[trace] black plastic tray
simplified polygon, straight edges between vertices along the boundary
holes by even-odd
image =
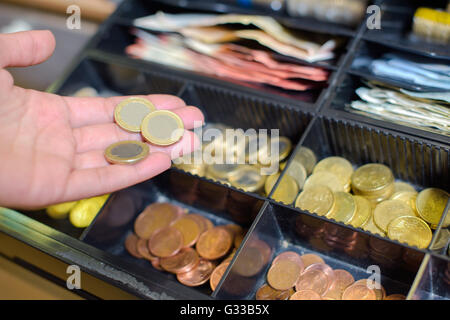
[[[264,281],[266,268],[255,277],[237,282],[234,267],[245,255],[246,248],[255,236],[265,241],[271,249],[272,257],[282,250],[292,248],[300,252],[315,252],[321,254],[330,265],[351,271],[357,279],[367,275],[365,271],[369,264],[377,262],[382,268],[382,281],[389,293],[409,294],[410,299],[420,283],[426,292],[432,292],[435,278],[426,278],[423,270],[433,261],[433,267],[441,270],[450,260],[446,255],[434,252],[429,248],[421,250],[306,212],[276,202],[268,197],[249,193],[173,168],[160,176],[136,186],[114,193],[90,226],[83,231],[63,222],[54,223],[33,213],[26,213],[30,217],[49,225],[51,229],[37,226],[40,232],[55,240],[64,241],[76,250],[87,250],[104,265],[100,273],[111,283],[117,282],[113,275],[108,273],[108,266],[124,271],[140,281],[127,283],[129,291],[140,297],[157,298],[168,291],[168,298],[204,299],[213,298],[253,298],[256,289]],[[310,100],[269,90],[261,90],[156,64],[128,58],[123,53],[123,48],[133,40],[128,31],[131,20],[169,6],[172,12],[186,12],[192,2],[128,0],[122,3],[117,10],[102,26],[62,79],[53,85],[50,91],[69,95],[84,85],[92,86],[101,92],[132,94],[168,93],[181,96],[187,103],[201,107],[207,121],[220,122],[236,128],[279,128],[280,134],[290,137],[297,150],[302,144],[314,150],[319,159],[331,155],[340,155],[359,165],[368,162],[381,162],[391,166],[397,178],[411,182],[420,188],[434,186],[449,190],[450,142],[441,136],[364,117],[356,117],[339,109],[340,102],[350,100],[353,88],[361,80],[358,74],[350,73],[349,69],[365,33],[365,20],[355,31],[338,33],[347,37],[347,45],[335,65],[329,68],[333,72],[327,88],[313,94]],[[188,288],[178,283],[172,275],[153,270],[149,264],[131,257],[123,249],[124,236],[131,231],[133,219],[145,205],[154,201],[169,201],[206,215],[217,223],[234,222],[251,227],[216,291],[212,294],[207,285],[200,288]],[[332,247],[325,234],[338,235],[340,239],[358,242],[358,254],[346,252],[342,245]],[[221,6],[207,2],[201,7],[207,12],[245,12],[232,6]],[[323,24],[305,26],[306,20],[298,19],[299,29],[324,33]],[[76,261],[81,268],[92,269],[92,261]],[[399,5],[390,9],[403,12],[406,7]],[[147,288],[161,295],[142,294]],[[198,6],[192,5],[189,10],[198,11]],[[432,53],[422,46],[422,53]],[[56,251],[49,254],[60,254]]]

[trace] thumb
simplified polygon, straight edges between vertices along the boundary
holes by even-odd
[[[0,68],[9,67],[22,67],[34,65],[44,62],[46,60],[52,55],[55,48],[55,39],[52,33],[47,30],[36,30],[34,31],[30,31],[7,34],[0,34]]]

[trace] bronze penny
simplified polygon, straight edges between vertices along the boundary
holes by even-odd
[[[405,296],[401,294],[391,294],[393,295],[389,295],[384,298],[384,300],[406,300],[406,296]]]
[[[285,251],[277,256],[273,261],[272,264],[274,264],[278,261],[285,260],[289,260],[297,264],[298,264],[301,269],[301,273],[304,269],[304,267],[302,259],[298,253],[291,251]]]
[[[233,244],[235,248],[239,248],[239,247],[241,244],[245,236],[245,234],[238,234],[234,239]]]
[[[355,283],[344,290],[342,297],[342,300],[377,300],[376,296],[375,291],[369,288],[364,284],[357,284]]]
[[[172,256],[178,253],[183,246],[183,236],[181,232],[177,229],[173,227],[166,227],[155,232],[151,238],[149,242],[149,248],[151,253],[156,256],[161,258],[168,257]]]
[[[140,255],[144,258],[150,261],[157,259],[157,257],[151,254],[148,245],[148,240],[144,239],[139,239],[137,243],[137,250]]]
[[[225,272],[229,265],[229,262],[224,262],[215,268],[211,275],[210,280],[210,286],[213,292],[216,288],[223,276]]]
[[[234,238],[238,235],[243,233],[243,228],[240,226],[236,224],[229,224],[222,226],[232,232]]]
[[[172,273],[182,273],[187,272],[193,269],[198,264],[199,260],[198,254],[194,249],[190,248],[185,248],[176,254],[172,256],[160,259],[160,266],[165,270]]]
[[[154,266],[152,267],[160,271],[164,271],[160,265],[160,259],[158,258],[156,259],[151,261],[151,265]]]
[[[193,246],[197,241],[199,237],[201,232],[201,228],[197,222],[193,219],[192,219],[187,215],[180,218],[175,221],[171,226],[177,229],[182,233],[183,237],[183,246],[188,247]]]
[[[125,247],[129,254],[137,258],[143,258],[143,256],[138,252],[137,248],[137,244],[139,239],[134,233],[130,233],[127,237],[125,241]]]
[[[215,227],[204,232],[199,238],[196,245],[196,249],[200,256],[206,259],[210,260],[214,260],[223,257],[230,250],[232,243],[232,238],[229,232],[222,227]]]
[[[267,276],[267,280],[270,286],[278,290],[286,290],[294,287],[296,283],[300,276],[302,269],[298,264],[292,261],[288,260],[281,260],[271,266],[268,272]]]
[[[258,247],[247,246],[243,248],[239,257],[236,261],[233,267],[233,272],[243,277],[253,277],[261,271],[264,266],[264,255]]]
[[[311,265],[317,263],[325,263],[323,259],[319,256],[314,254],[305,254],[301,256],[303,262],[304,268],[306,268]]]
[[[204,259],[200,259],[200,260],[196,267],[189,271],[184,273],[178,273],[177,276],[178,281],[184,285],[193,287],[202,285],[208,281],[213,271],[215,266],[213,262]]]
[[[329,289],[335,278],[333,270],[330,266],[322,263],[316,263],[307,267],[300,276],[295,286],[296,291],[305,290],[309,289],[315,291],[321,296],[325,294]]]
[[[331,298],[334,300],[339,300],[342,298],[342,294],[344,290],[355,282],[355,281],[353,277],[348,271],[340,269],[335,269],[334,272],[335,279],[327,293],[323,297]]]
[[[296,292],[288,299],[291,300],[322,300],[321,296],[319,294],[312,290],[301,290]]]
[[[145,239],[149,239],[156,231],[160,229],[168,226],[176,219],[178,215],[178,211],[176,207],[168,203],[155,203],[146,207],[146,209],[139,215],[135,221],[134,228],[136,233],[140,238]]]
[[[208,219],[199,214],[191,213],[193,214],[188,214],[187,217],[188,217],[195,220],[197,222],[201,229],[200,233],[202,233],[214,227],[213,223]]]
[[[381,284],[369,279],[361,279],[357,281],[356,280],[355,284],[361,284],[366,285],[366,286],[374,291],[376,295],[377,300],[382,300],[385,298],[386,294],[386,292],[384,288]]]
[[[274,289],[267,284],[265,284],[257,290],[256,295],[256,300],[285,300],[289,299],[289,298],[293,292],[290,290],[278,290]]]

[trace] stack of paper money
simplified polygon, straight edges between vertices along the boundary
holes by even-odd
[[[444,92],[415,92],[402,89],[387,88],[369,82],[369,87],[360,87],[355,91],[362,100],[353,101],[350,106],[349,111],[370,117],[397,123],[403,125],[450,136],[450,91]]]
[[[269,85],[289,90],[302,91],[321,86],[328,78],[329,72],[321,68],[281,62],[274,57],[273,52],[308,62],[315,62],[334,58],[335,40],[329,40],[322,43],[315,42],[298,37],[285,28],[272,18],[264,16],[227,14],[221,15],[199,14],[168,14],[159,12],[154,15],[136,19],[133,24],[138,27],[132,31],[136,37],[136,43],[127,47],[126,51],[130,56],[180,68],[237,80]],[[244,45],[248,40],[257,41],[259,48]]]

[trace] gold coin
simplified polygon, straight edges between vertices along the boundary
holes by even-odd
[[[247,165],[242,165],[238,170],[236,175],[230,178],[230,182],[232,186],[242,189],[247,192],[256,192],[260,191],[263,187],[266,179],[266,176],[261,175],[259,169],[253,166]]]
[[[391,170],[386,166],[381,164],[373,163],[371,164],[367,164],[360,167],[352,174],[351,179],[352,187],[361,192],[371,192],[378,191],[393,183],[394,181],[394,177]]]
[[[108,162],[115,164],[133,164],[138,162],[145,158],[149,153],[150,148],[147,144],[139,141],[122,141],[111,144],[105,151],[105,157]]]
[[[387,230],[387,234],[389,238],[403,242],[416,247],[423,249],[427,248],[432,238],[432,234],[431,230],[425,221],[417,217],[411,216],[401,216],[391,221],[388,226]]]
[[[324,171],[321,171],[314,173],[306,179],[304,186],[304,190],[313,185],[322,185],[326,186],[332,190],[334,192],[344,192],[344,187],[339,178],[335,175],[329,172]]]
[[[272,195],[272,198],[277,201],[285,204],[288,205],[294,202],[299,190],[297,184],[293,178],[287,175],[284,175],[277,187],[275,191]]]
[[[208,166],[207,171],[208,175],[220,180],[227,180],[232,178],[238,175],[239,171],[239,167],[240,168],[238,164],[213,164]]]
[[[136,97],[132,97],[126,99],[122,101],[115,107],[114,114],[114,118],[116,123],[122,128],[128,131],[133,132],[140,132],[143,119],[150,113],[156,110],[155,106],[148,100],[143,98]]]
[[[269,142],[262,146],[258,150],[258,159],[261,164],[266,165],[270,162],[272,158],[280,162],[287,158],[292,148],[292,144],[290,140],[286,137],[281,136],[276,138],[271,138]],[[279,154],[275,154],[276,151]]]
[[[295,155],[293,161],[295,161],[300,163],[304,166],[309,176],[312,172],[315,165],[316,165],[317,159],[314,153],[311,149],[301,146]]]
[[[416,200],[418,193],[415,191],[398,191],[393,194],[390,198],[392,200],[398,200],[402,201],[408,205],[412,208],[416,216],[418,216],[417,210],[416,207]]]
[[[395,183],[394,181],[394,193],[401,191],[409,191],[414,192],[416,191],[414,187],[410,184],[405,182],[400,181],[396,181]]]
[[[345,223],[349,223],[355,215],[356,211],[356,205],[355,201],[350,193],[342,192],[335,192],[334,195],[335,199],[335,203],[334,208],[328,216],[326,217],[333,218],[337,221]]]
[[[358,228],[368,222],[372,215],[372,210],[370,202],[362,196],[354,195],[353,198],[355,200],[356,206],[356,212],[354,216],[350,222],[348,223],[351,225]]]
[[[391,221],[398,217],[405,216],[410,216],[414,217],[415,215],[412,209],[408,205],[403,202],[399,200],[386,200],[377,205],[374,210],[373,214],[373,218],[376,225],[385,232],[387,232],[387,227]]]
[[[296,181],[299,188],[300,189],[302,189],[304,185],[307,175],[306,170],[301,163],[293,161],[292,161],[289,166],[286,172],[286,174],[290,176]]]
[[[171,111],[167,110],[158,110],[150,113],[143,119],[141,126],[141,131],[144,138],[149,142],[158,145],[165,146],[170,145],[175,143],[181,139],[184,133],[184,125],[182,119],[178,115]]]
[[[295,203],[295,207],[323,216],[327,215],[332,209],[335,201],[333,193],[328,187],[321,185],[314,185],[309,188],[302,191],[297,198]]]
[[[350,179],[353,172],[353,168],[351,163],[347,160],[341,157],[333,157],[329,157],[322,160],[317,163],[313,170],[313,174],[320,171],[324,171],[332,173],[337,177],[338,177],[341,182],[342,186],[350,186]]]
[[[450,236],[450,230],[448,229],[441,229],[431,249],[434,250],[439,250],[445,247],[446,247],[449,242]]]
[[[439,222],[446,206],[449,198],[449,194],[443,190],[436,188],[428,188],[421,191],[417,196],[416,201],[416,205],[417,211],[420,217],[424,220],[432,225],[437,225]],[[450,224],[445,221],[443,227],[446,227]]]
[[[379,203],[385,200],[388,200],[393,193],[394,189],[394,184],[390,184],[383,189],[373,192],[366,193],[357,191],[358,190],[353,190],[355,194],[360,195],[364,197],[376,206]]]
[[[273,174],[268,176],[266,179],[264,188],[265,190],[266,195],[268,196],[272,190],[280,175],[278,172],[277,174]]]
[[[362,227],[363,230],[368,231],[374,234],[378,234],[384,236],[386,235],[385,232],[376,225],[373,220],[373,214],[371,214],[371,216],[368,220]]]

